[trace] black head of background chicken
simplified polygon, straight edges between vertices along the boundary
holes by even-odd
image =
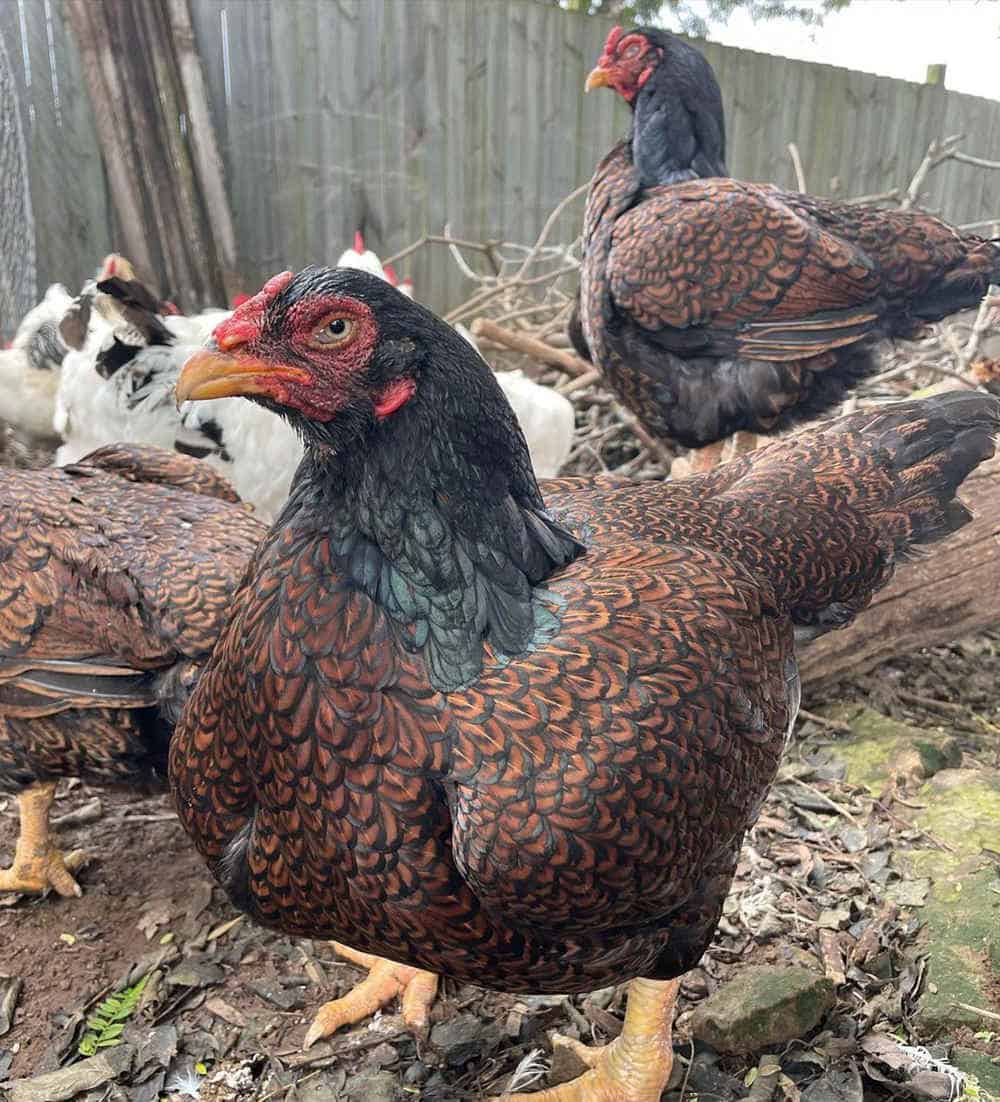
[[[301,434],[307,451],[277,525],[337,527],[332,537],[340,568],[409,631],[411,645],[424,651],[436,688],[453,688],[468,683],[482,668],[484,639],[500,654],[524,653],[544,626],[532,587],[583,551],[579,542],[546,515],[522,431],[490,368],[455,330],[384,281],[354,268],[314,268],[276,276],[214,331],[214,345],[188,360],[177,384],[177,401],[243,395],[283,415]]]
[[[643,186],[665,185],[699,178],[729,175],[725,163],[725,124],[721,93],[714,72],[704,57],[688,44],[666,32],[651,27],[637,27],[627,30],[617,27],[610,33],[597,65],[588,77],[586,88],[610,87],[620,94],[632,108],[632,156]]]

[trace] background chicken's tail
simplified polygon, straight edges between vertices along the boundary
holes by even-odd
[[[973,519],[970,512],[955,496],[964,479],[994,452],[994,437],[1000,430],[1000,398],[980,392],[964,390],[896,404],[883,410],[855,413],[770,445],[733,464],[720,468],[706,479],[709,500],[725,515],[756,509],[755,527],[770,537],[759,546],[739,551],[748,566],[764,572],[806,639],[849,622],[890,578],[896,565],[913,556],[921,546],[943,539]]]
[[[925,322],[939,321],[958,311],[977,307],[991,284],[1000,284],[1000,239],[987,240],[970,238],[971,243],[962,262],[934,281],[910,304],[908,315]],[[906,335],[905,328],[900,335]]]

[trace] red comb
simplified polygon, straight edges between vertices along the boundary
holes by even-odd
[[[231,306],[234,310],[246,302],[250,300],[250,295],[246,293],[240,293],[233,296],[231,300]]]
[[[354,243],[354,251],[362,255],[366,251],[363,236],[360,230],[355,232]]]
[[[393,286],[396,287],[399,285],[399,280],[396,272],[393,266],[389,265],[385,265],[383,269],[386,280]]]
[[[251,341],[259,334],[261,323],[265,310],[285,288],[293,278],[292,271],[285,271],[270,278],[257,294],[247,299],[238,306],[230,317],[219,324],[213,332],[213,337],[221,349],[228,350]]]
[[[616,26],[610,31],[603,50],[602,58],[609,58],[613,56],[616,47],[625,32],[621,26]]]

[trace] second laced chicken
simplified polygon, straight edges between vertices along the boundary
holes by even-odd
[[[48,817],[58,779],[72,777],[96,784],[145,789],[165,784],[167,748],[176,718],[221,629],[232,598],[252,550],[265,531],[216,471],[192,459],[148,446],[112,444],[66,467],[29,471],[0,471],[0,792],[18,795],[21,829],[12,867],[0,870],[0,891],[80,895],[73,873],[81,855],[62,855],[49,838]]]
[[[1000,243],[958,231],[930,215],[834,201],[726,177],[722,98],[711,67],[693,47],[662,31],[640,27],[611,33],[586,88],[610,87],[632,107],[631,134],[605,157],[591,181],[585,217],[580,320],[586,348],[622,401],[653,434],[695,449],[711,445],[741,430],[766,434],[832,410],[852,386],[878,369],[877,342],[883,338],[914,337],[923,325],[980,302],[990,283],[1000,280]]]

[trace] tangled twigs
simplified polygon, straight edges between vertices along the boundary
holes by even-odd
[[[960,351],[959,358],[963,368],[968,368],[978,355],[983,339],[987,333],[1000,327],[1000,286],[992,285],[981,303],[968,342]]]
[[[1000,162],[996,162],[964,153],[960,150],[959,146],[964,137],[963,133],[940,140],[935,140],[931,142],[900,203],[900,209],[907,210],[916,205],[920,195],[920,190],[927,176],[931,170],[948,161],[955,161],[990,170],[1000,170]]]
[[[472,323],[471,330],[473,335],[522,353],[541,363],[558,367],[575,376],[583,376],[592,373],[591,366],[574,354],[554,347],[534,337],[507,329],[486,318],[479,317]]]
[[[480,252],[487,256],[493,264],[496,271],[500,271],[500,260],[497,252],[505,243],[499,239],[480,242],[451,237],[447,232],[441,235],[426,234],[402,249],[388,257],[382,262],[386,265],[395,264],[414,253],[424,246],[434,244],[446,245],[454,249],[465,249]]]

